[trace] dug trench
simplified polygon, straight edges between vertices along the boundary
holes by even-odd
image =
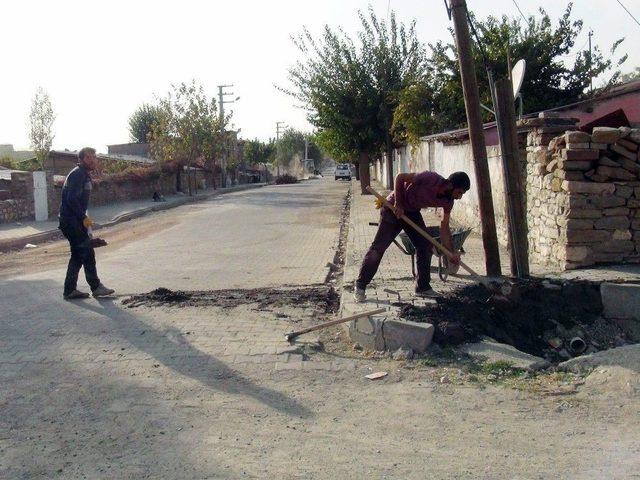
[[[273,312],[278,318],[286,318],[290,321],[298,322],[303,318],[290,318],[279,312],[286,307],[294,307],[305,312],[303,316],[316,323],[326,321],[339,310],[340,299],[338,293],[342,279],[350,205],[350,188],[343,201],[340,219],[340,226],[333,260],[327,264],[328,272],[323,284],[303,285],[284,285],[280,287],[272,287],[248,289],[233,289],[198,291],[175,291],[162,287],[146,293],[129,296],[121,302],[129,308],[142,307],[217,307],[225,309],[233,308],[243,305],[253,305],[256,310]]]
[[[429,306],[419,307],[409,304],[395,303],[400,309],[399,316],[406,320],[431,323],[435,326],[434,342],[440,346],[449,346],[478,341],[485,336],[513,346],[519,350],[545,359],[552,363],[557,363],[577,355],[603,350],[633,342],[618,325],[602,318],[603,308],[599,284],[583,281],[555,281],[532,279],[518,282],[520,297],[517,301],[508,301],[494,296],[481,285],[471,285],[445,294]]]

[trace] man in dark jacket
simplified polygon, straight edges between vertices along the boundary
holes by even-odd
[[[77,290],[77,282],[80,268],[84,266],[85,276],[94,297],[101,297],[113,294],[114,290],[105,287],[100,281],[97,273],[94,249],[91,245],[91,239],[90,230],[93,224],[92,220],[87,214],[87,209],[92,188],[92,184],[89,172],[95,168],[97,163],[96,150],[86,146],[78,152],[78,165],[66,177],[62,191],[62,199],[59,216],[59,228],[69,242],[71,254],[66,275],[63,295],[66,300],[88,298],[89,294]]]

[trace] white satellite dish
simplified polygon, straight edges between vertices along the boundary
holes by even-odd
[[[511,73],[512,82],[514,99],[517,98],[524,79],[526,67],[526,62],[524,59],[520,59],[514,66]]]

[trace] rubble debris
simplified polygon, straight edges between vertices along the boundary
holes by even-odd
[[[394,352],[392,356],[393,360],[399,361],[406,360],[410,360],[414,357],[414,353],[412,349],[408,348],[401,348],[403,347],[399,348]]]
[[[434,304],[418,307],[409,304],[402,307],[399,314],[405,320],[431,323],[435,329],[433,342],[439,346],[458,345],[465,342],[478,342],[484,337],[489,337],[499,342],[509,344],[521,351],[555,363],[571,357],[571,340],[578,336],[584,343],[585,349],[603,350],[617,345],[619,341],[631,342],[618,325],[600,318],[603,308],[598,284],[584,281],[559,281],[555,282],[532,279],[520,282],[521,298],[517,303],[496,302],[482,286],[472,285],[444,294]],[[554,283],[560,288],[549,288],[549,283]],[[581,353],[574,349],[574,355]]]
[[[378,371],[380,372],[376,372],[366,375],[365,374],[365,378],[372,380],[380,379],[381,378],[386,377],[388,374],[388,372],[384,371]]]

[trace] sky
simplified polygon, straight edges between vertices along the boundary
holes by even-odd
[[[233,124],[243,138],[267,139],[275,136],[276,121],[304,131],[312,129],[293,99],[278,91],[274,85],[287,86],[287,69],[300,57],[290,37],[300,33],[304,25],[315,35],[325,26],[342,27],[349,35],[358,31],[357,11],[372,6],[378,16],[386,16],[389,9],[395,10],[398,20],[408,23],[415,18],[419,38],[425,43],[450,39],[447,29],[450,25],[442,0],[296,0],[249,1],[145,0],[21,0],[1,2],[0,7],[0,43],[3,47],[0,80],[0,144],[12,143],[16,149],[28,149],[28,116],[32,98],[39,85],[49,93],[56,115],[54,149],[76,149],[88,145],[106,153],[106,145],[129,142],[127,121],[138,106],[168,92],[171,84],[196,80],[210,96],[217,95],[217,84],[235,84],[231,91],[241,99],[224,107],[233,110]],[[576,43],[577,48],[586,44],[588,29],[594,30],[593,43],[606,51],[618,37],[626,37],[622,50],[630,55],[622,71],[630,71],[640,65],[640,29],[615,0],[574,0],[573,18],[583,18],[585,26]],[[519,16],[514,0],[467,0],[468,7],[481,19],[489,15]],[[516,0],[524,15],[535,13],[542,6],[555,21],[566,8],[568,0]],[[621,0],[636,18],[640,19],[640,0]]]

